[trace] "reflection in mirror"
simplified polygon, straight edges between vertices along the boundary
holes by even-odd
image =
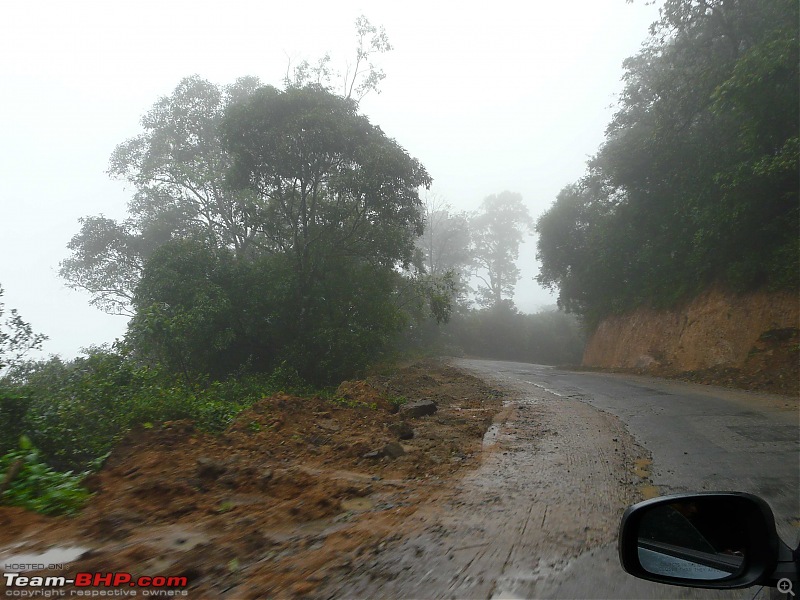
[[[652,507],[641,517],[638,533],[638,555],[641,566],[651,574],[697,580],[719,580],[737,574],[744,567],[746,550],[745,507],[739,498],[723,497],[687,499]]]

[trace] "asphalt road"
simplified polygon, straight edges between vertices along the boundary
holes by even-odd
[[[634,439],[652,455],[650,476],[658,494],[700,491],[741,491],[753,493],[765,499],[774,510],[779,535],[793,547],[800,542],[800,417],[797,399],[650,378],[569,371],[540,365],[482,360],[457,360],[457,364],[487,379],[519,389],[542,390],[549,398],[577,400],[618,418]],[[582,555],[550,582],[538,582],[535,597],[753,597],[755,589],[720,593],[657,585],[623,577],[615,567],[617,549],[607,544]],[[532,597],[521,588],[514,593],[519,597]]]

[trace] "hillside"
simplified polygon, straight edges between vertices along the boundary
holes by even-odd
[[[658,375],[679,376],[696,381],[769,391],[790,395],[798,394],[799,380],[798,330],[800,326],[800,303],[795,293],[760,291],[737,295],[714,286],[683,306],[668,310],[640,308],[622,316],[609,317],[602,321],[591,336],[584,351],[583,366],[636,371]]]

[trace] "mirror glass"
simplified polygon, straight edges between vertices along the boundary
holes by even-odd
[[[638,556],[642,568],[651,574],[697,580],[719,580],[735,575],[745,567],[747,543],[746,518],[746,506],[737,497],[711,497],[687,499],[651,507],[640,518],[638,533]]]

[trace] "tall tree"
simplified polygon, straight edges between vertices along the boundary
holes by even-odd
[[[132,315],[131,302],[145,262],[153,251],[172,239],[185,239],[200,236],[213,240],[215,245],[231,249],[236,256],[244,256],[259,244],[256,229],[257,208],[252,197],[245,193],[231,191],[224,186],[224,174],[230,166],[230,159],[219,137],[219,126],[226,106],[247,97],[260,85],[256,77],[241,78],[231,86],[219,87],[197,76],[182,79],[170,96],[161,97],[142,119],[143,133],[119,145],[111,157],[109,174],[134,184],[135,194],[128,206],[129,218],[120,223],[102,216],[81,219],[81,230],[68,245],[73,254],[61,263],[60,273],[72,287],[87,290],[92,294],[92,304],[110,313]]]
[[[230,156],[220,137],[220,123],[227,107],[246,98],[262,84],[256,77],[245,77],[228,86],[217,86],[196,75],[183,79],[171,94],[160,98],[141,120],[143,133],[118,145],[111,157],[108,174],[133,184],[135,194],[128,206],[129,217],[121,222],[101,216],[81,218],[81,229],[67,245],[72,254],[60,264],[60,274],[72,288],[88,291],[93,305],[108,313],[132,316],[135,288],[142,275],[144,263],[155,250],[171,240],[207,237],[216,246],[230,248],[238,258],[264,251],[264,245],[257,232],[264,214],[255,197],[246,190],[233,190],[225,184],[225,176],[231,165]],[[375,58],[392,49],[383,27],[374,26],[363,14],[355,21],[356,45],[354,56],[339,73],[331,65],[330,55],[326,55],[314,65],[304,60],[285,76],[286,87],[299,89],[309,85],[323,87],[355,102],[377,89],[385,76]]]
[[[424,225],[418,188],[430,186],[431,179],[422,165],[358,111],[358,97],[376,88],[383,76],[370,57],[390,48],[384,32],[362,18],[357,22],[358,46],[353,70],[345,73],[345,93],[332,93],[324,59],[318,66],[318,83],[307,83],[314,70],[305,65],[283,91],[246,77],[223,89],[196,77],[185,78],[170,96],[160,99],[142,121],[144,133],[120,145],[112,156],[110,172],[133,183],[137,193],[129,205],[130,217],[121,223],[100,216],[83,220],[81,232],[71,241],[72,256],[62,263],[62,274],[72,285],[90,290],[95,304],[111,312],[132,315],[127,339],[140,357],[158,362],[189,377],[202,373],[220,377],[244,365],[263,370],[287,360],[305,376],[320,383],[353,373],[378,355],[425,303],[440,321],[448,317],[452,282],[427,282],[414,277],[411,266],[417,255],[415,243]]]
[[[669,305],[718,280],[740,290],[764,286],[798,286],[800,267],[797,249],[798,227],[798,138],[798,4],[793,0],[667,0],[643,50],[625,62],[624,88],[619,107],[607,130],[606,141],[589,164],[587,176],[562,191],[552,209],[539,220],[540,283],[560,288],[560,305],[585,313],[593,322],[610,313],[623,311],[642,304]]]
[[[471,262],[470,245],[469,214],[463,212],[455,213],[450,205],[434,194],[430,194],[425,196],[424,203],[425,226],[424,233],[417,239],[417,245],[422,255],[422,259],[425,271],[432,275],[443,275],[448,272],[456,273],[460,279],[464,278]]]
[[[385,78],[385,74],[375,61],[376,57],[393,49],[384,28],[372,25],[365,15],[361,15],[355,20],[356,38],[355,56],[345,64],[343,73],[333,68],[330,54],[326,54],[313,64],[304,59],[292,69],[288,67],[284,82],[285,86],[299,88],[311,85],[322,87],[330,92],[359,103],[368,94],[372,92],[379,93],[379,84]]]
[[[284,91],[265,86],[245,101],[229,108],[222,132],[235,160],[228,180],[235,188],[253,196],[259,209],[259,231],[270,249],[292,252],[302,273],[313,267],[312,259],[319,248],[343,256],[355,256],[387,266],[408,265],[412,258],[415,237],[423,231],[418,188],[430,186],[430,177],[418,161],[410,157],[399,145],[357,112],[355,103],[318,87],[290,88]]]
[[[414,257],[414,240],[421,234],[423,223],[418,188],[430,186],[430,178],[422,165],[357,111],[356,103],[316,86],[280,90],[270,87],[260,89],[244,102],[229,107],[223,126],[223,136],[234,158],[229,180],[232,186],[255,197],[261,219],[258,231],[269,248],[290,258],[297,279],[293,304],[296,314],[297,339],[307,341],[306,356],[316,356],[324,350],[319,346],[319,335],[313,343],[310,331],[329,319],[327,294],[341,285],[331,275],[350,269],[352,274],[368,268],[378,279],[381,271],[392,274],[397,267],[409,267]]]
[[[533,222],[520,194],[505,191],[500,194],[485,197],[478,214],[474,216],[471,222],[473,263],[480,283],[478,287],[478,303],[483,306],[497,308],[505,305],[513,306],[512,295],[521,274],[516,264],[519,254],[519,248],[525,236],[533,228]]]

